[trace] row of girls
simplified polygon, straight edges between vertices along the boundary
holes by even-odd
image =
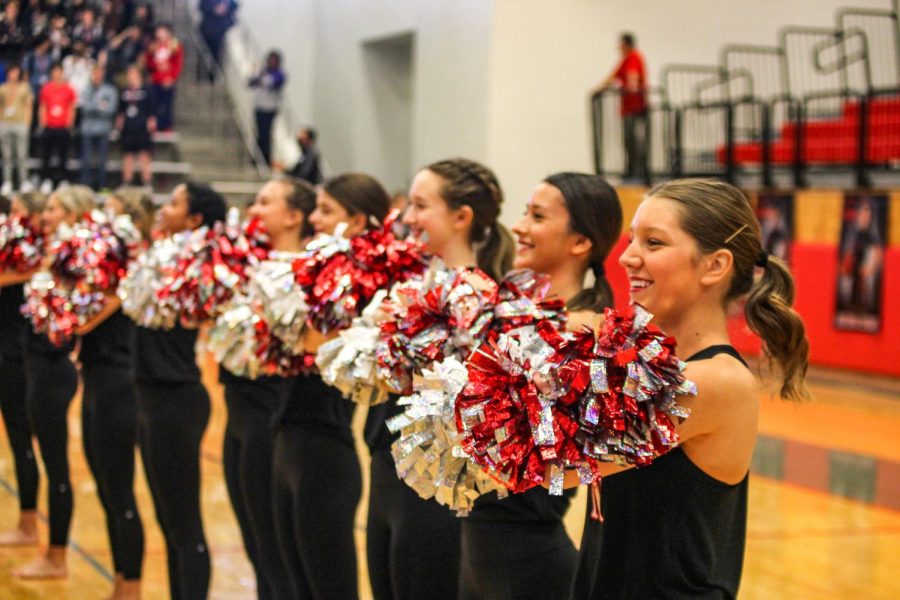
[[[629,226],[630,242],[618,262],[628,273],[631,301],[654,315],[654,323],[675,339],[697,393],[679,400],[691,416],[675,425],[681,444],[643,468],[633,470],[624,459],[601,464],[602,486],[593,485],[579,551],[562,527],[573,490],[583,481],[575,471],[565,473],[566,493],[552,496],[541,486],[503,498],[495,490],[481,496],[462,519],[434,499],[424,499],[396,473],[396,438],[386,425],[404,410],[399,394],[368,408],[364,438],[372,454],[366,544],[369,577],[374,598],[531,598],[736,597],[742,569],[749,465],[756,434],[759,385],[727,338],[728,306],[742,300],[749,327],[761,337],[779,375],[780,393],[787,398],[803,398],[808,349],[801,321],[792,309],[793,283],[784,264],[762,252],[758,225],[746,197],[729,185],[708,180],[680,180],[651,189]],[[353,518],[361,495],[361,474],[350,425],[356,405],[315,371],[312,354],[335,340],[346,323],[322,333],[308,328],[290,348],[290,368],[258,370],[223,360],[220,372],[229,414],[223,456],[227,486],[261,598],[354,598],[359,594]],[[211,410],[195,359],[196,328],[132,326],[112,296],[102,313],[80,327],[86,451],[106,513],[116,577],[114,597],[137,597],[144,540],[133,496],[133,445],[137,435],[156,512],[166,543],[172,598],[206,598],[211,564],[200,515],[199,443]],[[487,167],[458,158],[435,163],[415,174],[402,222],[441,267],[478,282],[502,281],[510,268],[529,269],[548,278],[548,297],[565,303],[567,328],[600,327],[613,298],[605,273],[622,228],[622,211],[614,190],[598,176],[560,172],[539,183],[513,229],[515,246],[498,221],[503,195],[496,177]],[[4,543],[34,543],[37,478],[30,438],[34,431],[47,470],[51,537],[46,556],[19,572],[24,576],[62,575],[72,502],[65,451],[65,410],[78,382],[67,346],[56,347],[33,333],[7,308],[2,325],[22,330],[21,345],[3,343],[2,407],[16,458],[22,512],[18,529]],[[287,178],[266,183],[247,212],[266,229],[272,250],[259,269],[291,268],[318,233],[357,239],[385,226],[391,200],[381,185],[368,175],[345,173],[328,180],[317,190]],[[225,202],[205,185],[180,185],[160,214],[159,231],[168,236],[225,220]],[[76,221],[88,209],[58,190],[40,214],[47,236],[61,220]],[[20,274],[3,273],[3,307],[21,305]],[[211,339],[236,328],[226,307],[210,334]],[[37,216],[37,200],[22,196],[13,210]],[[252,272],[237,303],[255,304]],[[16,362],[24,356],[26,381],[16,381]],[[112,208],[125,211],[141,203],[119,199]]]

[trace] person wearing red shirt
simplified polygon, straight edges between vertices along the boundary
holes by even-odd
[[[166,24],[159,24],[155,31],[155,36],[148,48],[146,56],[146,64],[155,93],[157,101],[157,126],[160,131],[170,131],[174,123],[173,109],[175,90],[175,85],[181,73],[183,65],[183,48],[180,42],[173,36],[170,26]]]
[[[619,48],[622,57],[618,66],[593,92],[603,91],[616,83],[620,91],[620,109],[623,120],[623,129],[626,160],[625,179],[637,179],[649,185],[649,174],[647,162],[648,132],[648,125],[646,95],[646,70],[643,56],[637,49],[634,35],[630,33],[623,33],[620,38]]]
[[[44,180],[41,190],[57,186],[65,177],[66,165],[71,137],[70,131],[74,124],[77,94],[65,79],[62,66],[57,63],[51,68],[51,80],[42,87],[39,97],[38,124],[43,131],[42,138],[42,156],[41,175]]]

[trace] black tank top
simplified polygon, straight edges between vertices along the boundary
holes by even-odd
[[[746,532],[748,475],[736,485],[723,483],[705,473],[678,447],[642,469],[633,469],[604,478],[601,488],[602,526],[586,529],[586,537],[597,536],[601,539],[583,539],[584,548],[599,548],[599,560],[592,565],[581,564],[573,598],[667,598],[736,598],[742,571]],[[732,346],[720,345],[707,348],[690,357],[688,361],[704,360],[725,353],[747,365]]]

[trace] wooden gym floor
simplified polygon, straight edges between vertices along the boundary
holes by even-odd
[[[900,597],[900,481],[900,382],[818,370],[813,379],[814,401],[800,406],[767,399],[763,404],[760,438],[751,485],[747,549],[741,599],[819,599],[842,598],[892,599]],[[10,577],[10,570],[34,556],[39,550],[0,548],[0,600],[41,598],[78,599],[104,598],[111,588],[110,556],[102,511],[81,450],[80,403],[76,398],[70,410],[70,452],[73,483],[76,493],[68,580],[52,582],[24,582]],[[213,400],[213,415],[203,443],[203,500],[205,524],[213,559],[212,599],[254,598],[254,578],[242,550],[239,532],[228,500],[221,467],[221,443],[225,417],[222,395],[211,368],[204,369]],[[165,552],[143,474],[139,469],[137,487],[146,534],[146,551],[143,592],[146,600],[166,598]],[[12,462],[4,433],[0,448],[0,529],[12,528],[18,513]],[[365,498],[357,515],[362,597],[369,598],[364,552]],[[582,492],[570,512],[566,523],[574,539],[579,539],[585,499]],[[356,422],[358,433],[366,411],[358,411]],[[368,462],[365,450],[360,446],[361,461]],[[41,530],[41,539],[46,540],[46,529]]]

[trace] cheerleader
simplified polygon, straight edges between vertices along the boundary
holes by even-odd
[[[49,514],[49,546],[44,554],[32,562],[13,571],[14,576],[25,578],[62,578],[67,575],[66,552],[73,509],[73,497],[71,488],[67,450],[68,435],[67,416],[68,407],[77,390],[78,378],[75,366],[69,356],[74,348],[74,339],[58,347],[52,344],[45,335],[36,333],[29,326],[24,333],[26,384],[26,406],[32,430],[37,438],[48,481],[47,487]],[[72,188],[60,188],[50,195],[42,213],[42,226],[47,239],[53,238],[62,224],[72,225],[93,208],[91,197],[76,193]]]
[[[134,362],[138,398],[139,438],[142,459],[158,522],[163,533],[167,551],[170,595],[173,600],[207,598],[210,577],[210,559],[202,522],[200,504],[200,442],[210,416],[210,397],[201,382],[195,355],[197,330],[176,326],[169,331],[136,326]],[[169,202],[160,209],[159,227],[166,236],[225,220],[226,207],[222,197],[206,185],[190,182],[175,187]]]
[[[493,491],[478,499],[470,515],[462,520],[460,599],[537,599],[564,598],[569,595],[576,566],[576,551],[563,526],[563,518],[570,504],[571,495],[550,496],[545,489],[538,488],[500,500]],[[593,314],[612,304],[612,292],[605,275],[604,264],[619,235],[622,222],[621,206],[614,190],[599,176],[570,173],[561,173],[549,177],[535,189],[525,213],[512,230],[518,238],[514,266],[550,275],[550,296],[566,300],[570,326],[590,322]],[[583,286],[588,270],[594,274],[594,285],[588,289]]]
[[[679,400],[692,414],[676,428],[682,444],[644,468],[613,474],[626,467],[610,467],[602,483],[598,510],[603,525],[586,530],[583,547],[592,548],[596,557],[591,562],[583,556],[575,587],[575,598],[736,598],[740,581],[746,533],[748,474],[757,432],[760,391],[755,377],[730,343],[727,324],[730,304],[746,298],[744,312],[749,328],[762,338],[765,353],[776,369],[781,396],[792,400],[807,396],[804,380],[810,350],[801,319],[792,308],[794,283],[785,263],[762,250],[759,225],[747,198],[729,183],[697,179],[672,181],[653,188],[641,204],[631,224],[630,244],[619,260],[630,281],[630,300],[655,315],[654,323],[677,341],[679,355],[689,358],[685,376],[697,385],[698,395]]]
[[[32,441],[33,432],[27,418],[26,403],[26,384],[22,340],[29,325],[19,310],[24,301],[23,284],[29,280],[34,271],[22,273],[8,272],[0,274],[0,353],[0,406],[14,461],[19,501],[19,518],[15,529],[0,534],[0,546],[19,546],[36,545],[38,540],[36,507],[39,477]],[[39,192],[28,192],[14,196],[11,205],[11,214],[30,219],[38,227],[45,199]]]
[[[458,592],[460,545],[460,519],[451,511],[435,502],[424,500],[397,476],[390,445],[399,437],[389,432],[385,424],[387,419],[402,412],[393,394],[389,402],[370,407],[365,426],[365,439],[371,453],[370,482],[366,546],[369,576],[375,600],[434,598],[456,599]],[[478,267],[495,280],[499,280],[512,263],[511,243],[505,244],[508,235],[498,222],[502,192],[493,172],[477,163],[462,159],[439,161],[420,171],[413,180],[403,221],[415,235],[423,240],[428,252],[442,259],[447,268]]]
[[[134,493],[135,447],[137,432],[137,403],[134,382],[134,324],[121,312],[121,300],[112,292],[100,313],[75,332],[81,336],[80,358],[83,378],[82,409],[83,445],[86,459],[97,484],[98,494],[105,513],[114,571],[113,600],[139,598],[144,546],[143,528]],[[155,209],[150,196],[138,188],[118,188],[107,200],[106,209],[113,214],[128,214],[145,239],[149,240]]]
[[[263,599],[278,599],[291,597],[290,580],[278,546],[272,499],[273,419],[281,401],[284,378],[279,376],[261,376],[254,378],[232,372],[220,365],[220,381],[224,384],[228,418],[224,439],[223,458],[225,478],[230,498],[240,527],[245,548],[256,575],[258,598]],[[281,178],[265,183],[247,212],[248,216],[260,219],[270,237],[273,251],[270,260],[290,261],[298,255],[314,232],[308,218],[315,208],[315,191],[309,184],[292,178]]]
[[[354,518],[361,493],[361,474],[351,429],[354,404],[343,398],[338,390],[325,384],[318,374],[296,376],[287,382],[284,401],[278,413],[274,445],[274,463],[273,467],[275,523],[283,559],[288,569],[294,598],[349,600],[358,597],[356,553],[354,538]],[[343,174],[327,180],[316,195],[316,207],[309,219],[316,233],[332,234],[339,223],[346,223],[348,238],[384,221],[391,198],[377,181],[365,174]]]

